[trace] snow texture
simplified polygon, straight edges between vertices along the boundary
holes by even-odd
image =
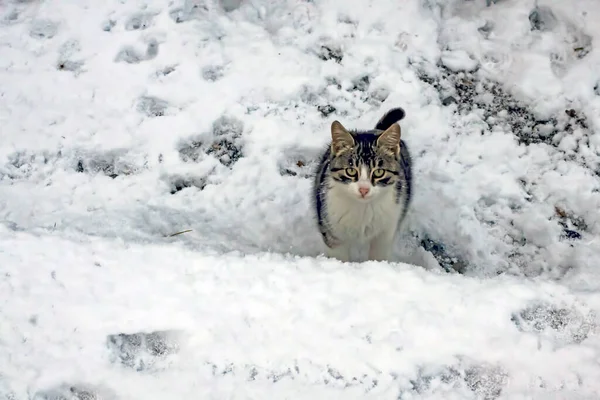
[[[284,0],[66,1],[4,0],[0,12],[0,399],[315,399],[596,399],[600,397],[600,239],[600,24],[600,5],[594,0],[375,0]],[[311,210],[310,186],[317,155],[329,139],[329,126],[336,118],[349,128],[369,129],[391,107],[405,108],[402,132],[413,156],[415,198],[390,262],[343,263],[325,258]]]

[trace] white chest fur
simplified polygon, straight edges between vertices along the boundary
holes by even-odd
[[[385,231],[396,230],[401,211],[400,205],[395,202],[395,192],[390,188],[381,193],[378,197],[369,202],[364,202],[353,198],[342,188],[334,184],[326,193],[326,204],[328,225],[337,239],[344,241],[368,242],[376,236]]]

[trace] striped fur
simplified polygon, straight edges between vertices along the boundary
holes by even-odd
[[[369,260],[389,260],[396,232],[406,215],[412,195],[412,174],[410,153],[405,143],[400,137],[400,126],[396,123],[405,117],[403,108],[393,108],[380,118],[373,130],[361,131],[348,131],[337,121],[332,124],[332,141],[321,156],[313,184],[313,203],[317,218],[317,225],[327,249],[327,255],[345,261],[350,261],[350,248],[356,245],[369,244]],[[367,196],[362,196],[360,190],[368,190]]]

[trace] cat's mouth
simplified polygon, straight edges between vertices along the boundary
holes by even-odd
[[[358,193],[354,195],[355,196],[357,200],[363,203],[367,203],[371,201],[373,198],[373,197],[370,193],[366,195],[365,195]]]

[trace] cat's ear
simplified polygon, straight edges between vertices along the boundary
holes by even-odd
[[[350,149],[356,144],[352,136],[344,127],[340,122],[336,120],[332,123],[331,128],[332,141],[331,148],[332,152],[334,155],[345,149]]]
[[[390,127],[380,134],[377,140],[377,146],[383,150],[395,156],[398,156],[400,152],[400,147],[401,129],[398,123],[393,123]]]

